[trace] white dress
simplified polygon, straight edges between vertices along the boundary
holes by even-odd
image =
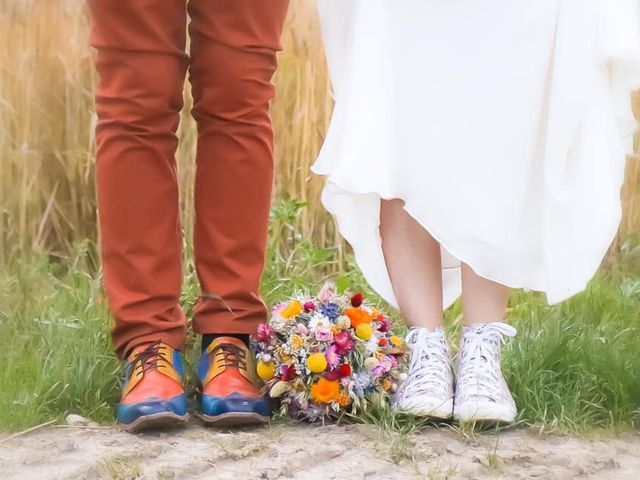
[[[621,217],[620,190],[624,177],[625,147],[630,147],[636,123],[631,112],[630,92],[640,84],[640,0],[317,0],[336,102],[326,141],[312,171],[328,177],[321,201],[336,219],[341,233],[354,249],[357,262],[373,288],[390,303],[396,303],[382,253],[379,226],[380,199],[403,199],[407,210],[443,247],[444,304],[450,305],[460,294],[460,261],[467,263],[480,275],[506,285],[546,292],[549,302],[559,302],[583,290],[596,271],[616,233]]]

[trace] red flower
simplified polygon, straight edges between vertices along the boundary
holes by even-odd
[[[380,338],[379,345],[383,347],[387,345],[387,343],[388,343],[386,339],[382,338],[381,340]]]
[[[339,372],[340,377],[347,377],[351,375],[352,370],[350,366],[346,364],[344,364],[340,367]]]
[[[297,376],[297,374],[294,366],[292,365],[284,365],[283,368],[283,372],[281,378],[282,381],[287,381],[291,380]]]
[[[315,304],[311,301],[309,301],[305,303],[303,307],[306,312],[314,311],[315,309]]]
[[[332,369],[324,373],[324,378],[330,381],[334,381],[339,379],[341,375],[340,374],[340,370],[338,369]]]
[[[352,306],[357,308],[361,306],[363,302],[364,297],[362,293],[356,293],[351,299],[351,304]]]

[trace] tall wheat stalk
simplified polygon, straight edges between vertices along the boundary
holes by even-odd
[[[96,239],[96,204],[95,200],[93,130],[95,119],[92,96],[96,78],[92,66],[92,53],[87,45],[88,21],[84,0],[0,0],[0,266],[12,255],[33,251],[65,256],[76,242]],[[320,245],[342,245],[334,226],[318,202],[322,179],[312,177],[308,169],[319,149],[331,114],[332,104],[315,8],[314,0],[292,0],[291,12],[284,38],[285,51],[280,57],[280,69],[276,77],[278,95],[273,111],[277,142],[277,197],[309,201],[299,219],[300,233]],[[181,142],[177,156],[180,174],[183,221],[188,234],[193,216],[192,205],[195,139],[194,123],[188,114],[184,114],[180,132]],[[640,232],[640,162],[630,161],[624,192],[625,218],[621,228],[621,240]],[[187,88],[187,110],[191,104]],[[640,112],[640,96],[635,102]]]

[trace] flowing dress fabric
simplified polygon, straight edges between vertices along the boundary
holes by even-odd
[[[546,292],[549,302],[559,302],[583,290],[596,271],[617,230],[621,217],[620,190],[624,178],[625,146],[629,147],[636,124],[631,111],[630,92],[640,86],[640,0],[317,0],[336,103],[327,137],[313,171],[328,178],[321,200],[353,248],[357,262],[373,288],[391,304],[397,305],[383,256],[379,227],[380,199],[403,199],[406,211],[438,240],[443,248],[444,305],[449,305],[461,294],[460,261],[467,263],[480,275],[506,285]]]

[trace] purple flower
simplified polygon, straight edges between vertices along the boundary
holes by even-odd
[[[378,330],[383,333],[388,332],[390,327],[389,323],[386,319],[382,319],[379,323],[380,323]]]
[[[386,358],[389,361],[391,365],[391,369],[395,369],[398,368],[398,363],[396,357],[392,355],[386,355],[385,359]]]
[[[377,378],[387,373],[392,369],[393,363],[391,360],[392,357],[386,354],[380,361],[373,369],[370,374],[375,378]],[[397,361],[396,364],[397,366]]]
[[[385,373],[385,367],[382,362],[381,362],[372,369],[370,373],[371,377],[376,378],[380,377],[381,376]]]

